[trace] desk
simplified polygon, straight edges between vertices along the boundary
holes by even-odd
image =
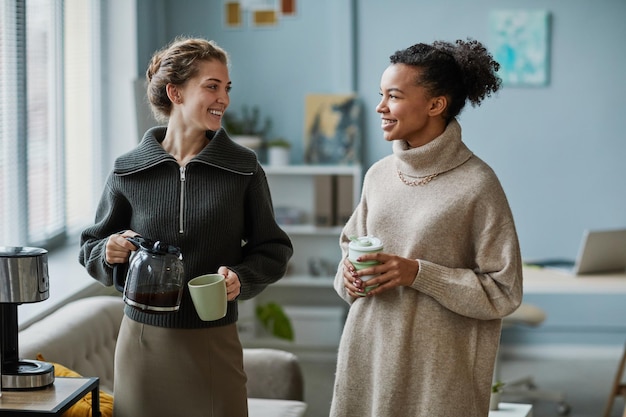
[[[504,403],[499,403],[499,410],[490,411],[488,417],[532,417],[532,405],[528,404]]]
[[[626,294],[626,273],[614,273],[587,275],[573,275],[566,272],[553,269],[527,266],[523,268],[524,289],[524,293],[533,294],[545,294],[549,293],[562,294]]]
[[[23,391],[3,391],[0,400],[0,416],[13,416],[36,417],[43,415],[61,416],[69,408],[90,392],[92,393],[92,417],[100,417],[99,390],[99,377],[83,378],[57,377],[52,385],[43,389]]]
[[[541,346],[541,352],[546,353],[545,347],[550,346],[561,347],[565,345],[581,347],[591,354],[598,354],[597,348],[617,348],[617,356],[621,351],[626,333],[626,301],[626,273],[612,273],[575,276],[560,270],[525,266],[523,272],[524,302],[540,307],[546,314],[546,321],[534,329],[521,326],[503,332],[503,344],[517,348]]]

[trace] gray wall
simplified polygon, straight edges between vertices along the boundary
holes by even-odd
[[[626,34],[626,2],[619,0],[590,1],[586,0],[551,1],[527,0],[523,8],[549,10],[552,15],[550,84],[546,87],[507,87],[478,108],[467,107],[460,117],[466,142],[475,153],[492,165],[503,183],[515,215],[524,258],[561,256],[575,257],[583,229],[626,227],[626,162],[626,145],[620,121],[625,112]],[[365,119],[363,163],[366,167],[390,152],[390,145],[382,139],[375,107],[378,100],[379,80],[391,53],[414,43],[472,37],[489,44],[488,15],[491,10],[520,8],[520,2],[509,0],[449,0],[440,3],[409,0],[368,1],[362,0],[300,0],[296,17],[283,18],[274,28],[226,28],[222,20],[223,2],[199,0],[138,0],[138,73],[142,75],[151,53],[178,34],[197,35],[214,39],[230,52],[232,60],[231,77],[234,83],[231,106],[238,110],[243,104],[260,106],[263,114],[272,116],[275,135],[286,136],[295,143],[291,154],[295,161],[301,160],[305,95],[309,93],[341,93],[355,90],[363,98]]]

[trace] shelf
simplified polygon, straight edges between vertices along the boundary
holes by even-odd
[[[308,348],[314,350],[336,350],[338,346],[338,342],[336,343],[313,344],[307,343],[299,343],[295,341],[288,341],[269,336],[265,336],[261,337],[257,337],[252,339],[245,339],[241,341],[246,347],[267,348],[274,348],[287,350],[290,348]]]
[[[305,235],[332,236],[339,236],[342,230],[343,226],[327,227],[321,227],[309,224],[285,224],[280,226],[284,231],[290,235]]]
[[[267,175],[347,175],[360,175],[361,169],[361,165],[287,165],[283,166],[264,166],[263,168]]]
[[[333,288],[334,277],[329,277],[321,276],[317,277],[301,275],[296,276],[287,276],[271,285],[279,287],[304,287],[327,288]]]
[[[334,291],[334,277],[342,255],[339,240],[343,227],[359,201],[362,181],[362,169],[360,165],[287,165],[283,166],[264,166],[274,206],[275,216],[284,232],[291,238],[294,250],[289,267],[289,274],[271,285],[256,297],[240,304],[240,319],[237,325],[245,347],[274,347],[311,355],[335,355],[339,344],[347,305]],[[255,325],[254,314],[256,306],[270,302],[280,304],[291,320],[295,335],[295,342],[288,342],[270,337]]]
[[[341,336],[346,313],[346,306],[309,306],[291,305],[283,304],[283,308],[286,315],[290,320],[294,334],[294,341],[288,341],[269,336],[266,330],[257,328],[256,337],[247,339],[247,344],[255,344],[258,346],[272,346],[282,348],[289,347],[294,348],[317,349],[337,349]]]
[[[311,361],[328,361],[333,363],[335,362],[338,349],[338,344],[328,345],[329,346],[309,345],[304,345],[269,337],[260,337],[258,338],[242,338],[241,343],[244,348],[268,348],[284,350],[294,353],[301,359]]]

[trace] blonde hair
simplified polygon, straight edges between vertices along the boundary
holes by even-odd
[[[172,109],[172,103],[167,95],[166,88],[167,84],[181,85],[198,73],[198,62],[216,60],[228,66],[229,61],[227,52],[213,41],[200,38],[177,37],[174,41],[162,49],[154,53],[146,71],[147,87],[147,96],[154,116],[158,121],[167,122]]]

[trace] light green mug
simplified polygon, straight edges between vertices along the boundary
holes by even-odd
[[[348,258],[357,271],[380,264],[376,261],[371,261],[359,262],[355,260],[359,258],[358,257],[365,254],[381,252],[383,249],[383,245],[380,239],[370,236],[362,236],[364,237],[352,238],[348,248],[349,248]],[[358,295],[365,296],[368,292],[377,287],[377,285],[366,286],[363,292],[357,292]],[[359,277],[364,283],[378,275],[366,275]]]
[[[197,313],[200,318],[204,321],[212,321],[220,319],[226,315],[227,309],[227,295],[225,281],[225,277],[220,274],[207,274],[193,278],[188,283],[191,297]]]

